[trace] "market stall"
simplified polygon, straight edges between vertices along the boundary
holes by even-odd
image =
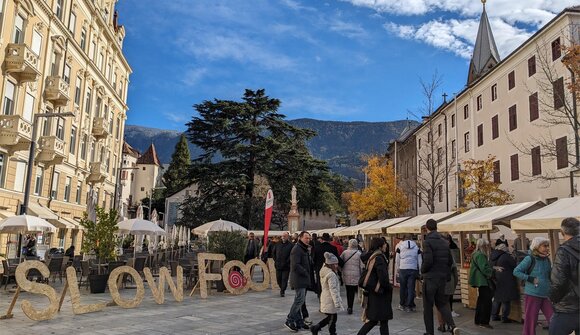
[[[358,235],[360,230],[371,226],[376,224],[380,222],[382,220],[376,220],[372,221],[369,221],[363,222],[357,225],[347,227],[335,233],[335,236],[344,237],[352,236],[355,237]]]

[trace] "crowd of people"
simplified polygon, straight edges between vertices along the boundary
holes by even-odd
[[[287,232],[274,239],[263,256],[273,258],[281,297],[285,296],[289,284],[295,295],[284,325],[291,331],[308,330],[314,335],[327,326],[330,334],[336,334],[338,315],[342,310],[352,315],[357,294],[361,294],[363,323],[357,334],[366,334],[377,325],[381,335],[389,334],[388,322],[393,318],[392,299],[393,290],[389,278],[389,262],[393,261],[400,288],[398,310],[415,313],[416,281],[421,281],[425,334],[435,334],[434,306],[436,310],[439,331],[460,334],[453,318],[460,316],[452,310],[453,295],[459,282],[458,270],[451,249],[458,248],[451,236],[438,233],[436,220],[427,220],[426,233],[421,248],[411,235],[405,235],[392,252],[385,237],[372,237],[367,250],[356,238],[343,242],[325,232],[320,236],[304,231],[291,237]],[[523,255],[510,252],[508,241],[501,235],[493,247],[484,237],[476,241],[471,255],[468,284],[478,290],[474,324],[485,329],[493,329],[491,321],[510,323],[511,303],[518,300],[520,280],[523,286],[525,316],[522,335],[535,335],[540,310],[546,318],[550,335],[568,335],[574,331],[579,334],[580,294],[578,290],[580,252],[579,221],[573,217],[562,221],[561,231],[565,241],[558,249],[552,265],[549,255],[549,240],[538,236],[531,241],[514,241],[514,249],[529,246],[529,252]],[[318,296],[320,305],[315,307],[326,316],[316,324],[311,322],[306,304],[306,295],[309,290]],[[246,250],[246,259],[260,257],[259,239],[250,235]],[[341,298],[341,284],[346,288],[346,305]]]

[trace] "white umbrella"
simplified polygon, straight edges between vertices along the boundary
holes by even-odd
[[[158,224],[158,215],[156,209],[153,209],[152,213],[151,214],[150,221],[155,222],[153,223]]]
[[[206,235],[210,232],[215,231],[234,231],[234,230],[243,232],[247,232],[247,229],[233,222],[220,219],[218,220],[212,221],[204,224],[196,228],[194,228],[193,233],[197,235]]]
[[[134,254],[142,251],[143,237],[144,236],[141,236],[139,232],[135,232],[131,234],[135,234],[134,239]],[[144,206],[140,205],[137,207],[136,214],[136,219],[140,219],[143,220],[144,215],[143,211],[143,207]]]
[[[43,219],[38,217],[27,215],[16,215],[18,216],[9,217],[1,221],[0,222],[0,233],[17,233],[40,232],[50,232],[55,233],[57,229],[54,225]]]
[[[156,224],[150,221],[142,219],[136,218],[122,221],[116,224],[119,230],[119,233],[131,234],[150,235],[158,236],[161,235],[165,235],[165,231],[160,227]]]

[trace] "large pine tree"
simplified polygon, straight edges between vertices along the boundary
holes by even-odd
[[[191,162],[190,152],[188,146],[186,137],[182,134],[178,142],[175,147],[169,167],[163,176],[164,184],[166,187],[166,194],[170,195],[182,189],[188,185]]]

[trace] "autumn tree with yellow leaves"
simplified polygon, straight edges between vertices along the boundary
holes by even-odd
[[[493,206],[503,205],[511,201],[514,197],[511,193],[500,188],[501,183],[494,182],[494,175],[497,171],[494,170],[494,162],[497,157],[489,155],[487,159],[483,160],[479,160],[471,159],[467,160],[462,163],[463,168],[459,174],[462,181],[462,186],[465,192],[464,203],[473,205],[476,208],[481,208]]]
[[[347,193],[345,197],[347,199],[349,211],[356,214],[358,219],[363,220],[379,219],[391,217],[398,217],[408,209],[409,202],[404,193],[397,185],[393,165],[391,161],[378,156],[370,156],[367,161],[367,166],[362,170],[367,174],[369,181],[369,186],[360,191]]]

